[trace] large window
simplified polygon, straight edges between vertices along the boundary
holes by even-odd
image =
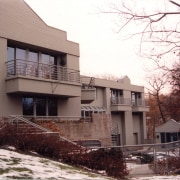
[[[7,57],[7,61],[9,61],[9,63],[8,74],[13,75],[15,75],[15,67],[14,69],[15,65],[15,60],[14,62],[15,58],[15,49],[11,47],[8,47],[7,53],[8,51]]]
[[[26,56],[26,50],[22,49],[16,48],[15,54],[16,62],[15,60],[16,70],[16,74],[23,75],[25,75],[26,71],[26,65],[25,60],[27,59]]]
[[[115,89],[111,89],[111,93],[110,91],[111,95],[110,93],[111,101],[111,103],[114,104],[119,104],[123,103],[123,97],[122,99],[123,95],[123,90]]]
[[[34,116],[57,116],[57,100],[56,98],[36,97],[24,97],[22,98],[23,110],[23,115]]]
[[[28,73],[27,71],[28,75],[29,75],[37,77],[38,75],[38,64],[39,60],[38,53],[37,52],[27,51],[28,59],[28,63],[27,61],[28,67]]]
[[[53,74],[55,73],[55,68],[54,66],[56,62],[55,61],[55,56],[50,56],[52,55],[41,53],[43,52],[38,52],[32,51],[28,49],[24,49],[12,47],[8,47],[7,51],[8,71],[8,75],[26,75],[36,77],[44,78],[48,78],[57,77]]]
[[[139,92],[131,92],[131,97],[132,105],[137,106],[138,105],[142,105],[141,93]]]
[[[48,79],[53,77],[54,70],[54,66],[52,65],[55,65],[55,57],[51,56],[47,54],[41,54],[41,62],[39,66],[40,66],[40,70],[43,78],[44,78]]]

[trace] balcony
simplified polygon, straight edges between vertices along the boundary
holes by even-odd
[[[121,97],[112,97],[111,100],[111,111],[124,111],[141,112],[145,112],[149,111],[149,108],[146,101],[141,99],[128,99]]]
[[[111,97],[110,101],[111,99],[111,111],[131,111],[131,99],[127,99],[122,97]]]
[[[137,100],[132,100],[132,111],[135,112],[148,112],[149,111],[149,107],[147,102],[145,100],[139,99],[135,99]]]
[[[96,98],[96,88],[90,87],[89,88],[85,87],[87,88],[82,88],[81,91],[81,103],[83,104],[87,103],[86,104],[93,102]]]
[[[47,64],[39,63],[31,61],[16,59],[17,60],[12,60],[7,62],[6,65],[7,69],[6,88],[6,92],[9,93],[15,93],[26,92],[33,93],[50,94],[66,96],[80,96],[81,94],[80,85],[80,75],[79,71],[66,68],[66,67],[59,66],[51,64]]]

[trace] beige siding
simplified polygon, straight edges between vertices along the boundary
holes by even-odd
[[[69,54],[67,56],[67,67],[71,69],[78,70],[79,70],[79,57],[78,56],[74,56]]]
[[[23,0],[9,0],[3,1],[1,0],[0,9],[0,36],[9,39],[22,42],[41,47],[71,54],[78,56],[79,56],[79,45],[76,43],[68,41],[66,32],[47,26],[34,12],[34,11],[30,9],[26,3],[25,4]]]
[[[60,98],[58,102],[58,116],[69,116],[80,117],[81,115],[81,111],[80,107],[81,109],[80,102],[80,97],[75,97],[77,98]]]

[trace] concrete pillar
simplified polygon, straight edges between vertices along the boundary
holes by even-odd
[[[6,98],[5,89],[6,91],[5,86],[6,70],[6,64],[5,64],[7,57],[6,59],[7,55],[7,40],[3,38],[0,38],[0,53],[1,51],[0,56],[0,115],[1,117],[6,116],[6,108],[7,110],[6,104],[6,100],[5,100]]]
[[[103,97],[104,101],[103,103],[107,111],[107,114],[111,114],[110,107],[111,106],[110,101],[110,88],[105,88],[104,91],[104,99]]]
[[[143,136],[144,140],[147,139],[147,133],[146,120],[146,115],[144,111],[142,117],[143,115],[142,119],[143,117],[142,122],[143,128],[142,126],[143,130]]]
[[[125,145],[133,145],[135,144],[134,140],[133,131],[133,125],[132,112],[130,111],[125,111]]]
[[[22,108],[21,97],[19,97],[16,95],[8,95],[6,92],[6,86],[7,70],[6,66],[7,56],[7,39],[1,38],[0,39],[0,75],[0,117],[6,117],[9,115],[21,115],[22,113]]]

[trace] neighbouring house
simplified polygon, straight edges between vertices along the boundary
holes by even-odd
[[[166,123],[159,126],[155,128],[156,139],[156,143],[166,143],[180,140],[180,123],[172,119],[166,122]]]
[[[85,76],[80,75],[79,64],[79,44],[67,40],[67,32],[48,26],[28,5],[24,0],[1,0],[0,3],[0,94],[0,117],[5,118],[12,116],[24,117],[29,120],[43,121],[50,120],[55,121],[60,130],[60,134],[72,141],[81,141],[86,145],[108,146],[113,145],[142,144],[146,138],[146,122],[145,113],[149,109],[145,102],[144,95],[144,89],[142,86],[132,85],[129,78],[126,76],[117,81],[113,81]]]

